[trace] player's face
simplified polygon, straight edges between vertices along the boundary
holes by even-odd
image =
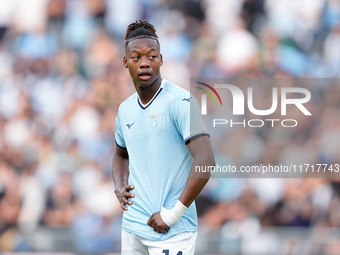
[[[139,38],[141,39],[136,39],[130,42],[126,48],[126,55],[123,60],[124,66],[129,69],[129,72],[135,84],[136,83],[142,87],[146,87],[153,84],[160,76],[160,67],[163,63],[162,59],[162,55],[160,53],[160,48],[156,40],[148,38]]]

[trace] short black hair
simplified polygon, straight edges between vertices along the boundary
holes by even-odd
[[[158,36],[156,35],[156,31],[155,27],[146,20],[139,20],[135,22],[128,25],[124,39],[126,40],[125,44],[125,48],[127,46],[129,42],[135,39],[140,38],[150,38],[156,40],[159,45]]]

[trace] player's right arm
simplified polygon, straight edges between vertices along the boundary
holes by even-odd
[[[127,199],[132,198],[136,195],[130,191],[134,189],[134,185],[128,185],[129,170],[128,163],[128,158],[129,160],[127,149],[120,147],[116,145],[115,153],[113,157],[112,164],[112,174],[113,180],[115,187],[115,192],[117,199],[118,199],[122,209],[126,211],[128,209],[127,204],[131,205],[134,203]]]

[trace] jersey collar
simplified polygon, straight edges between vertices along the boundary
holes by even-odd
[[[153,97],[147,104],[143,104],[140,99],[138,93],[137,94],[137,101],[140,107],[144,110],[150,105],[151,105],[151,104],[160,93],[164,86],[166,80],[163,78],[161,82],[161,84],[159,88]]]

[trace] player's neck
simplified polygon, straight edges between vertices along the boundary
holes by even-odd
[[[152,84],[146,87],[142,87],[137,84],[133,84],[135,85],[135,88],[139,96],[139,98],[142,104],[147,104],[154,96],[157,92],[160,86],[161,86],[162,78],[159,76]]]

